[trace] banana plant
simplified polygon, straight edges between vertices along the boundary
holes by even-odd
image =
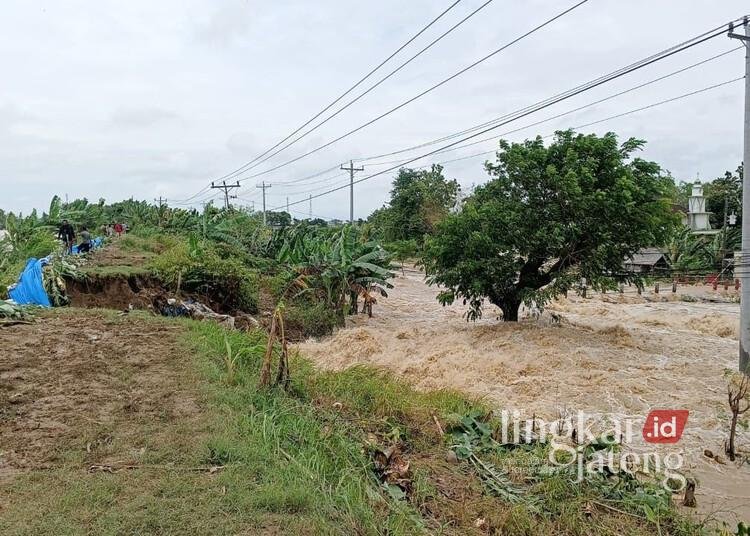
[[[389,254],[375,241],[363,241],[361,235],[356,227],[349,225],[333,230],[312,227],[302,224],[283,231],[283,243],[279,249],[278,260],[286,264],[308,280],[308,287],[317,290],[320,298],[333,310],[343,315],[346,308],[356,313],[358,295],[373,292],[386,296],[386,289],[392,287],[388,280],[395,276]],[[349,297],[349,304],[345,303]]]

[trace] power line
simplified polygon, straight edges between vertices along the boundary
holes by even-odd
[[[601,123],[642,111],[714,89],[742,80],[743,76],[678,96],[645,106],[614,115],[595,121],[581,125],[570,127],[574,130]],[[431,163],[413,168],[418,169],[431,167],[434,164],[442,165],[489,155],[496,152],[496,148],[489,150],[457,158]],[[290,206],[298,204],[302,202],[327,195],[351,186],[348,181],[338,186],[334,186],[327,191],[316,195],[311,195],[306,199],[289,203]],[[355,184],[397,169],[406,164],[422,159],[429,155],[424,155],[414,159],[403,161],[398,165],[383,171],[356,181]],[[532,126],[531,124],[515,130],[521,130]],[[555,134],[548,134],[541,138],[549,138]]]
[[[310,129],[305,132],[276,151],[259,160],[257,159],[245,165],[242,171],[234,172],[230,174],[233,178],[245,171],[248,171],[269,160],[321,127],[329,121],[337,116],[371,92],[404,68],[431,48],[491,3],[494,0],[486,0],[485,2],[423,48],[375,83],[343,106]]]
[[[294,184],[307,181],[309,179],[313,179],[319,177],[324,174],[335,170],[339,170],[339,165],[331,167],[311,175],[298,179],[291,180],[287,181],[275,181],[274,185],[284,186],[285,185]]]
[[[581,85],[575,88],[503,116],[509,118],[498,127],[530,114],[531,113],[577,94],[573,91],[588,90],[604,82],[618,77],[643,67],[722,34],[723,30],[717,32],[722,26],[707,32],[639,61]],[[484,139],[461,145],[450,144],[448,149],[439,149],[426,154],[431,155],[448,152],[480,143],[560,117],[599,103],[640,88],[663,79],[716,59],[738,49],[733,49],[702,61],[612,95],[591,103],[526,126]],[[455,134],[403,150],[358,160],[363,161],[370,159],[398,153],[433,144],[438,140],[454,138]],[[394,161],[374,163],[369,165],[385,165],[397,162],[397,167],[415,160],[408,158]],[[477,127],[473,127],[461,132],[470,132]],[[485,124],[496,123],[495,119]],[[493,129],[486,129],[483,133]]]
[[[234,184],[226,184],[226,181],[222,181],[222,184],[216,186],[212,181],[210,189],[220,189],[224,192],[225,204],[225,208],[229,209],[230,204],[229,203],[230,196],[229,195],[229,191],[235,188],[240,188],[239,181]]]
[[[372,69],[353,85],[324,108],[290,134],[262,153],[249,162],[229,174],[222,176],[219,180],[235,176],[240,173],[252,164],[285,142],[327,111],[355,89],[404,49],[431,27],[462,1],[456,0],[396,50],[380,63]]]
[[[509,113],[505,115],[467,129],[421,144],[402,150],[381,154],[358,160],[363,161],[390,156],[442,142],[494,124],[522,114],[539,106],[551,102],[558,102],[560,98],[574,93],[591,85],[621,73],[638,66],[644,67],[683,50],[724,34],[725,25],[721,25],[688,40],[682,42],[634,63],[614,71],[595,79],[531,105]],[[737,22],[743,19],[739,18],[730,22]]]
[[[744,47],[740,46],[671,72],[667,74],[610,95],[592,102],[543,120],[540,123],[565,116],[615,98],[677,75],[725,56]],[[528,109],[527,107],[489,121],[452,134],[441,137],[424,143],[388,153],[355,160],[359,162],[367,162],[374,159],[408,152],[442,142],[493,124]],[[466,144],[464,147],[481,143],[516,131],[510,131],[492,137]],[[367,165],[382,165],[394,163],[403,159],[384,162],[371,163]]]
[[[297,190],[291,191],[285,191],[284,194],[292,195],[305,194],[312,192],[319,191],[329,188],[334,184],[349,184],[349,178],[347,178],[342,181],[336,181],[332,183],[323,184],[322,186],[318,186],[313,188],[305,188]],[[340,175],[348,175],[348,173]]]
[[[674,97],[653,103],[648,105],[610,116],[591,122],[571,127],[572,130],[577,130],[636,113],[702,93],[725,86],[743,79],[744,76],[706,87]],[[438,164],[445,164],[468,159],[490,154],[496,152],[496,148],[491,150],[478,153],[445,161],[438,162]],[[492,138],[493,141],[498,137],[523,130],[554,119],[556,116],[504,133]],[[546,138],[554,136],[554,134],[549,134],[541,137]],[[468,146],[468,144],[461,147],[453,148],[458,149]],[[484,141],[490,141],[486,138]]]
[[[304,184],[293,181],[278,183],[280,182],[273,182],[274,186],[278,186],[283,189],[283,188],[294,187],[303,187],[309,185],[324,183],[346,175],[346,173],[339,173],[329,176],[325,176],[316,180],[309,181],[304,183]],[[335,169],[339,169],[338,167]]]
[[[621,113],[613,115],[591,122],[571,127],[572,130],[577,130],[636,113],[679,100],[718,88],[735,82],[743,79],[744,77],[734,79],[680,95]],[[493,149],[448,160],[439,161],[416,167],[415,169],[420,169],[429,167],[435,164],[442,165],[470,159],[495,153],[497,149]],[[494,140],[500,137],[536,126],[542,123],[550,121],[558,117],[554,116],[543,120],[514,129],[480,141],[483,142]],[[456,146],[451,149],[434,153],[432,154],[440,154],[450,152],[473,145],[472,143],[460,146]],[[322,187],[311,190],[300,191],[296,193],[305,193],[312,192],[323,189]],[[399,160],[397,168],[409,162],[408,160]],[[342,189],[349,183],[345,180],[340,188],[336,188],[336,190]],[[551,138],[555,133],[542,136],[542,138]]]
[[[581,0],[569,8],[538,25],[476,61],[400,104],[359,126],[336,138],[303,154],[276,166],[255,174],[240,178],[240,182],[261,176],[275,171],[300,160],[323,149],[328,147],[384,118],[433,91],[491,58],[527,37],[538,31],[584,4],[589,0]]]
[[[194,194],[187,198],[176,201],[174,204],[193,204],[196,202],[188,203],[188,202],[206,193],[210,193],[210,184],[205,186],[200,190]]]
[[[649,57],[578,87],[576,90],[566,92],[554,98],[543,101],[537,105],[530,105],[524,112],[498,124],[492,126],[435,150],[408,160],[398,165],[367,176],[357,180],[355,184],[392,171],[403,165],[445,150],[498,128],[506,124],[567,99],[635,71],[716,37],[725,33],[723,25],[714,30],[706,32],[694,38]],[[341,186],[313,196],[320,197],[341,189]],[[302,201],[298,201],[290,204],[296,204]]]
[[[203,197],[202,199],[198,199],[191,201],[173,201],[169,204],[177,206],[191,206],[200,204],[206,202],[206,201],[215,199],[218,194],[210,191],[210,185],[207,189],[208,197]]]
[[[330,168],[309,176],[298,179],[283,181],[273,181],[272,184],[281,189],[297,186],[303,188],[292,191],[284,192],[291,194],[317,190],[322,189],[323,188],[315,188],[308,190],[305,186],[324,183],[328,183],[331,181],[348,175],[348,173],[337,173],[333,175],[320,177],[331,170],[340,170],[340,166],[338,164],[337,166]],[[373,163],[368,166],[376,166],[385,165],[388,163]],[[317,176],[317,180],[307,180],[313,178]],[[328,186],[323,186],[324,188]]]
[[[390,156],[394,156],[439,143],[488,126],[522,113],[534,107],[586,86],[586,83],[577,87],[534,104],[509,113],[494,119],[436,139],[399,150],[357,159],[358,163]],[[740,46],[713,56],[644,83],[566,112],[538,122],[541,123],[573,113],[580,110],[606,101],[657,82],[715,60],[744,47]],[[690,40],[686,41],[643,59],[641,62],[646,62],[669,52],[694,40],[699,39],[723,27],[721,26],[704,33]],[[330,171],[339,169],[338,165],[312,175],[298,179],[273,184],[288,184],[305,182],[309,179],[316,178]],[[444,152],[449,152],[461,148],[479,144],[497,137],[513,133],[521,129],[516,129],[492,137],[474,141],[463,146],[456,147]],[[369,163],[373,166],[404,162],[403,159],[383,162]],[[338,178],[339,174],[328,178],[310,182],[309,184],[319,183],[328,180]],[[622,71],[625,67],[608,74],[612,75]],[[320,190],[320,188],[315,188],[310,191]],[[593,80],[587,84],[597,81]],[[520,128],[527,128],[532,125]]]

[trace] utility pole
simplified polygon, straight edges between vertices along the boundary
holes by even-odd
[[[724,206],[724,215],[722,228],[727,227],[728,223],[728,193],[725,193]]]
[[[205,240],[207,228],[207,209],[211,204],[211,202],[203,201],[205,202],[202,202],[203,209],[202,220],[202,225],[203,237]]]
[[[745,64],[746,73],[745,80],[744,138],[743,161],[742,210],[742,226],[741,255],[739,263],[739,277],[741,285],[739,354],[739,371],[750,374],[748,370],[750,363],[750,314],[750,174],[747,169],[750,164],[750,21],[746,16],[743,21],[745,35],[734,33],[732,24],[729,28],[729,37],[741,40],[746,47]]]
[[[289,198],[287,195],[286,200],[286,212],[289,213],[290,213],[289,210]]]
[[[256,188],[262,188],[262,197],[263,217],[263,221],[264,227],[267,223],[266,204],[266,190],[272,186],[270,184],[268,185],[263,181],[261,185],[256,185]]]
[[[359,167],[355,168],[353,165],[353,160],[350,160],[350,164],[349,167],[344,167],[342,164],[341,169],[346,170],[350,172],[350,223],[353,223],[354,219],[354,175],[355,171],[363,171],[365,167]]]
[[[166,206],[167,200],[166,198],[163,199],[161,195],[158,199],[154,199],[154,201],[158,203],[158,207],[159,227],[163,226],[162,225],[163,210]]]
[[[309,194],[309,219],[312,220],[312,196],[313,195]]]
[[[238,181],[234,184],[227,185],[225,180],[221,182],[223,183],[219,185],[215,185],[213,181],[211,184],[211,189],[220,189],[224,191],[225,201],[225,208],[229,210],[229,191],[235,188],[240,188],[240,185]]]

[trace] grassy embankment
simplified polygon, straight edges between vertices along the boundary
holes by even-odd
[[[495,495],[482,483],[470,462],[445,461],[450,439],[439,432],[436,420],[444,427],[472,411],[484,415],[486,408],[453,392],[419,393],[386,375],[365,367],[338,372],[320,372],[302,357],[292,358],[292,384],[289,391],[257,389],[258,372],[266,340],[261,332],[227,332],[214,324],[180,321],[179,383],[199,400],[200,414],[184,421],[167,415],[139,428],[142,436],[127,443],[150,445],[143,454],[135,455],[116,441],[101,447],[108,455],[133,466],[115,471],[87,473],[91,432],[61,448],[58,466],[17,476],[6,489],[0,513],[0,531],[4,534],[179,534],[483,534],[696,534],[698,529],[677,516],[674,509],[650,487],[596,482],[573,484],[569,474],[550,474],[530,482],[515,478],[504,491],[494,483]],[[405,493],[382,483],[374,471],[373,454],[395,444],[411,466]],[[482,461],[499,466],[525,466],[546,460],[545,445],[483,453]],[[170,321],[138,314],[123,318],[112,315],[112,331],[123,321],[157,325]],[[233,375],[226,366],[227,341],[236,360]]]

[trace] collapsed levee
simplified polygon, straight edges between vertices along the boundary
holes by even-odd
[[[163,284],[153,277],[137,275],[102,275],[92,276],[88,275],[80,279],[70,279],[66,281],[66,290],[71,306],[83,308],[136,309],[152,309],[158,311],[161,304],[166,302],[170,296]]]

